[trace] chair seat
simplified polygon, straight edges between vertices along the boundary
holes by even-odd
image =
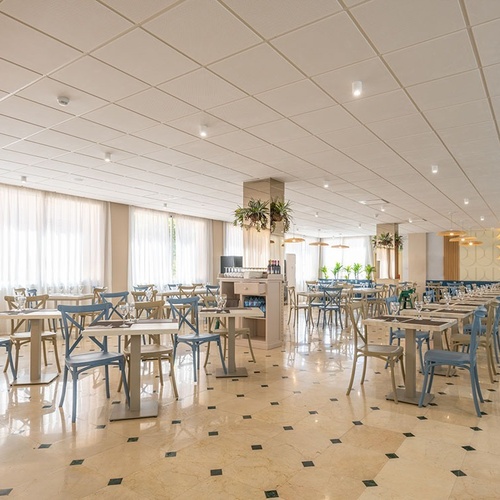
[[[373,344],[369,344],[364,346],[359,350],[364,354],[368,354],[386,356],[401,356],[404,351],[402,346],[384,345]]]
[[[434,363],[448,365],[470,365],[470,354],[453,351],[431,349],[426,352],[424,358],[424,362]]]
[[[11,336],[11,340],[19,342],[20,341],[30,341],[31,339],[31,333],[29,332],[20,332],[22,333],[17,333]],[[41,333],[41,339],[51,339],[56,338],[56,332],[49,331],[45,331]]]
[[[145,359],[144,358],[148,356],[168,355],[173,353],[173,347],[170,347],[159,344],[146,344],[141,346],[141,358]],[[123,350],[124,355],[130,355],[130,350],[127,346]]]
[[[199,342],[212,341],[217,340],[221,336],[217,333],[201,333],[197,334],[187,334],[177,335],[177,341],[182,342]]]
[[[66,357],[65,361],[68,366],[79,367],[87,365],[97,366],[99,363],[106,364],[115,361],[119,361],[123,358],[123,354],[119,353],[111,352],[90,352],[86,353],[78,354]]]

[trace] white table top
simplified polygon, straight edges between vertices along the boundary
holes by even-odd
[[[0,318],[5,319],[48,319],[59,318],[62,314],[56,309],[39,309],[41,310],[25,309],[27,310],[19,311],[15,310],[9,311],[4,311],[0,312]]]
[[[393,316],[385,316],[377,318],[368,318],[363,320],[363,324],[375,326],[383,326],[401,329],[413,329],[429,331],[443,331],[457,324],[457,320],[448,318],[425,318],[421,320],[414,318],[404,317],[406,318],[399,317],[397,321],[393,321]]]
[[[49,294],[48,300],[53,301],[73,301],[86,300],[93,299],[94,295],[93,293],[76,294],[62,293],[55,293],[53,294]]]
[[[130,336],[137,335],[141,335],[151,333],[157,334],[163,331],[178,331],[178,322],[174,322],[166,320],[160,322],[155,320],[151,321],[144,320],[133,324],[129,327],[120,327],[90,326],[83,330],[82,335],[87,337],[92,336],[117,336],[126,335]]]
[[[264,313],[260,309],[256,307],[249,308],[227,308],[221,311],[214,308],[199,309],[199,317],[213,317],[217,316],[224,317],[264,317]]]

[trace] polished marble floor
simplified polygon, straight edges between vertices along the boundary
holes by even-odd
[[[497,383],[490,385],[485,369],[479,373],[487,402],[481,405],[485,415],[480,419],[475,415],[466,371],[452,378],[435,377],[435,405],[424,408],[384,400],[391,380],[381,361],[370,361],[364,387],[359,386],[359,373],[350,397],[345,395],[352,364],[351,345],[347,335],[334,328],[308,329],[301,318],[296,329],[287,327],[282,347],[270,351],[256,350],[257,363],[251,363],[246,346],[237,347],[237,363],[248,367],[248,379],[216,379],[213,372],[220,362],[214,352],[198,384],[194,385],[190,356],[181,353],[175,365],[180,398],[175,400],[168,380],[162,388],[147,364],[142,377],[144,395],[160,399],[159,418],[114,422],[108,420],[111,405],[123,398],[116,390],[119,372],[111,370],[112,398],[106,400],[102,372],[91,372],[80,381],[77,424],[71,425],[71,392],[62,408],[57,407],[62,385],[60,379],[47,386],[16,387],[9,390],[8,375],[0,376],[0,496],[30,499],[115,498],[126,499],[333,499],[381,498],[428,499],[500,498],[500,407]],[[21,359],[21,371],[28,367],[27,349]]]

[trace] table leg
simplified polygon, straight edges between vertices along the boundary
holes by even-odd
[[[216,370],[216,377],[219,378],[240,377],[244,377],[249,376],[245,367],[237,368],[235,360],[235,316],[231,316],[227,318],[228,320],[228,358],[227,375],[222,368]]]
[[[29,376],[20,376],[12,382],[12,385],[30,385],[47,384],[53,381],[58,375],[57,373],[41,373],[41,357],[42,341],[41,337],[44,319],[32,319],[30,322],[30,333],[31,337],[30,346],[30,372]]]
[[[158,417],[158,402],[155,400],[141,400],[140,367],[141,369],[141,335],[132,335],[129,347],[130,351],[130,356],[129,360],[130,368],[129,382],[130,400],[130,408],[126,403],[122,402],[113,406],[110,418],[110,421],[153,417]]]

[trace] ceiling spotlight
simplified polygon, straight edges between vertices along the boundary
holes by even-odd
[[[439,170],[439,169],[438,165],[432,165],[431,168],[432,174],[437,174]]]
[[[409,218],[408,221],[409,223],[413,223],[413,219],[411,218]]]
[[[480,216],[480,221],[484,221],[485,219],[485,217],[484,216]]]
[[[23,175],[22,177],[21,175],[21,184],[24,185],[27,183],[27,177]]]
[[[70,100],[68,97],[64,96],[60,96],[56,98],[59,105],[64,107],[68,105],[70,101]]]
[[[362,93],[362,82],[360,81],[354,81],[352,84],[352,93],[354,97],[359,97]]]
[[[361,223],[359,223],[358,226],[359,229],[363,228],[362,227]]]
[[[164,209],[167,209],[167,203],[164,203],[163,206]]]
[[[469,199],[468,198],[464,198],[464,204],[467,205],[469,204]]]
[[[207,129],[208,128],[204,125],[201,125],[199,130],[199,134],[201,138],[206,138],[208,134]]]
[[[316,211],[314,215],[317,219],[319,216],[318,211],[317,213]]]
[[[385,207],[383,206],[381,206],[380,210],[383,212],[385,212]]]
[[[323,185],[324,188],[328,188],[329,187],[329,183],[327,182],[326,181]]]
[[[104,161],[108,163],[111,162],[111,153],[107,152],[106,152],[104,156]]]

